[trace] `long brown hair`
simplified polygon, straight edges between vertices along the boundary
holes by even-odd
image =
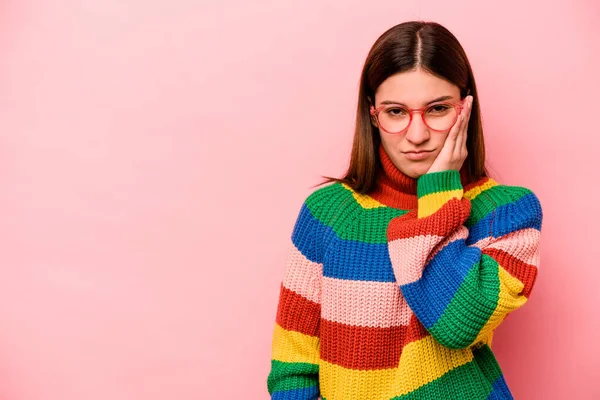
[[[381,140],[377,128],[372,125],[370,113],[370,99],[374,100],[376,91],[380,84],[392,75],[419,68],[454,84],[460,89],[461,99],[468,94],[473,95],[473,103],[468,127],[467,148],[468,155],[464,163],[469,183],[489,174],[485,166],[485,151],[481,117],[477,90],[472,70],[466,54],[456,37],[447,29],[438,23],[422,21],[409,21],[395,26],[383,33],[373,45],[366,59],[361,75],[357,107],[355,131],[349,167],[343,178],[321,176],[326,179],[315,187],[331,182],[344,182],[359,193],[368,193],[375,184],[377,170],[380,166],[378,158],[378,148]]]

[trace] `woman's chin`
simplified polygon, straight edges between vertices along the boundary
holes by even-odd
[[[405,172],[409,177],[416,179],[425,174],[426,174],[430,166],[429,164],[425,165],[415,165],[410,168],[409,171]]]

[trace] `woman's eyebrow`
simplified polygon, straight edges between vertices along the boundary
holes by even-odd
[[[426,103],[426,105],[437,102],[442,101],[449,100],[453,98],[453,96],[447,95],[443,96],[441,96]],[[386,100],[381,103],[382,105],[395,104],[406,106],[406,105],[400,102],[390,100]]]

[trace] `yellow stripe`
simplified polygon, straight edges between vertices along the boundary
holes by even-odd
[[[423,339],[409,343],[403,350],[399,365],[395,368],[376,370],[357,370],[349,369],[321,360],[320,372],[323,376],[321,390],[322,396],[330,400],[387,400],[391,398],[409,393],[430,382],[439,378],[451,370],[469,362],[474,358],[470,349],[450,349],[440,345],[429,335]],[[345,382],[352,382],[352,385],[346,385]],[[428,362],[423,362],[424,358]]]
[[[424,196],[418,199],[418,218],[423,218],[429,216],[437,211],[452,198],[462,199],[463,195],[463,188],[454,190],[432,193]]]
[[[299,362],[315,364],[319,364],[319,354],[320,342],[319,338],[294,331],[289,331],[282,328],[279,324],[275,323],[272,344],[272,359],[284,362]]]
[[[490,178],[485,183],[479,186],[477,186],[464,193],[464,197],[470,200],[472,200],[477,197],[480,193],[493,187],[498,185],[498,182]]]
[[[488,336],[484,342],[485,343],[491,348],[492,342],[494,331],[491,331]]]
[[[366,209],[376,208],[386,206],[381,203],[377,201],[370,196],[365,194],[361,194],[356,192],[350,187],[346,184],[342,182],[342,186],[346,189],[351,192],[353,196],[359,205]]]
[[[344,183],[340,184],[347,190],[351,192],[358,204],[367,209],[382,207],[386,206],[370,196],[365,194],[361,194],[354,191],[351,187]],[[473,200],[475,198],[482,192],[499,184],[494,180],[490,178],[483,185],[475,187],[464,193],[463,197]],[[455,192],[454,191],[446,192],[436,193],[424,196],[422,199],[439,194]],[[422,213],[426,216],[432,214],[440,208],[445,202],[444,202],[436,209],[428,213]],[[421,204],[421,198],[418,203]],[[446,199],[447,202],[451,197]]]
[[[522,306],[527,300],[526,296],[518,295],[524,288],[524,284],[519,280],[513,276],[502,266],[498,265],[498,271],[500,283],[499,299],[496,308],[474,342],[474,344],[480,341],[491,344],[491,336],[494,330],[504,319],[508,313]]]

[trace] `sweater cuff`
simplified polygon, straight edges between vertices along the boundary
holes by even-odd
[[[437,172],[427,173],[419,177],[417,181],[418,213],[418,218],[423,218],[432,215],[451,199],[455,198],[459,200],[462,199],[464,193],[459,171],[455,170],[446,170]]]

